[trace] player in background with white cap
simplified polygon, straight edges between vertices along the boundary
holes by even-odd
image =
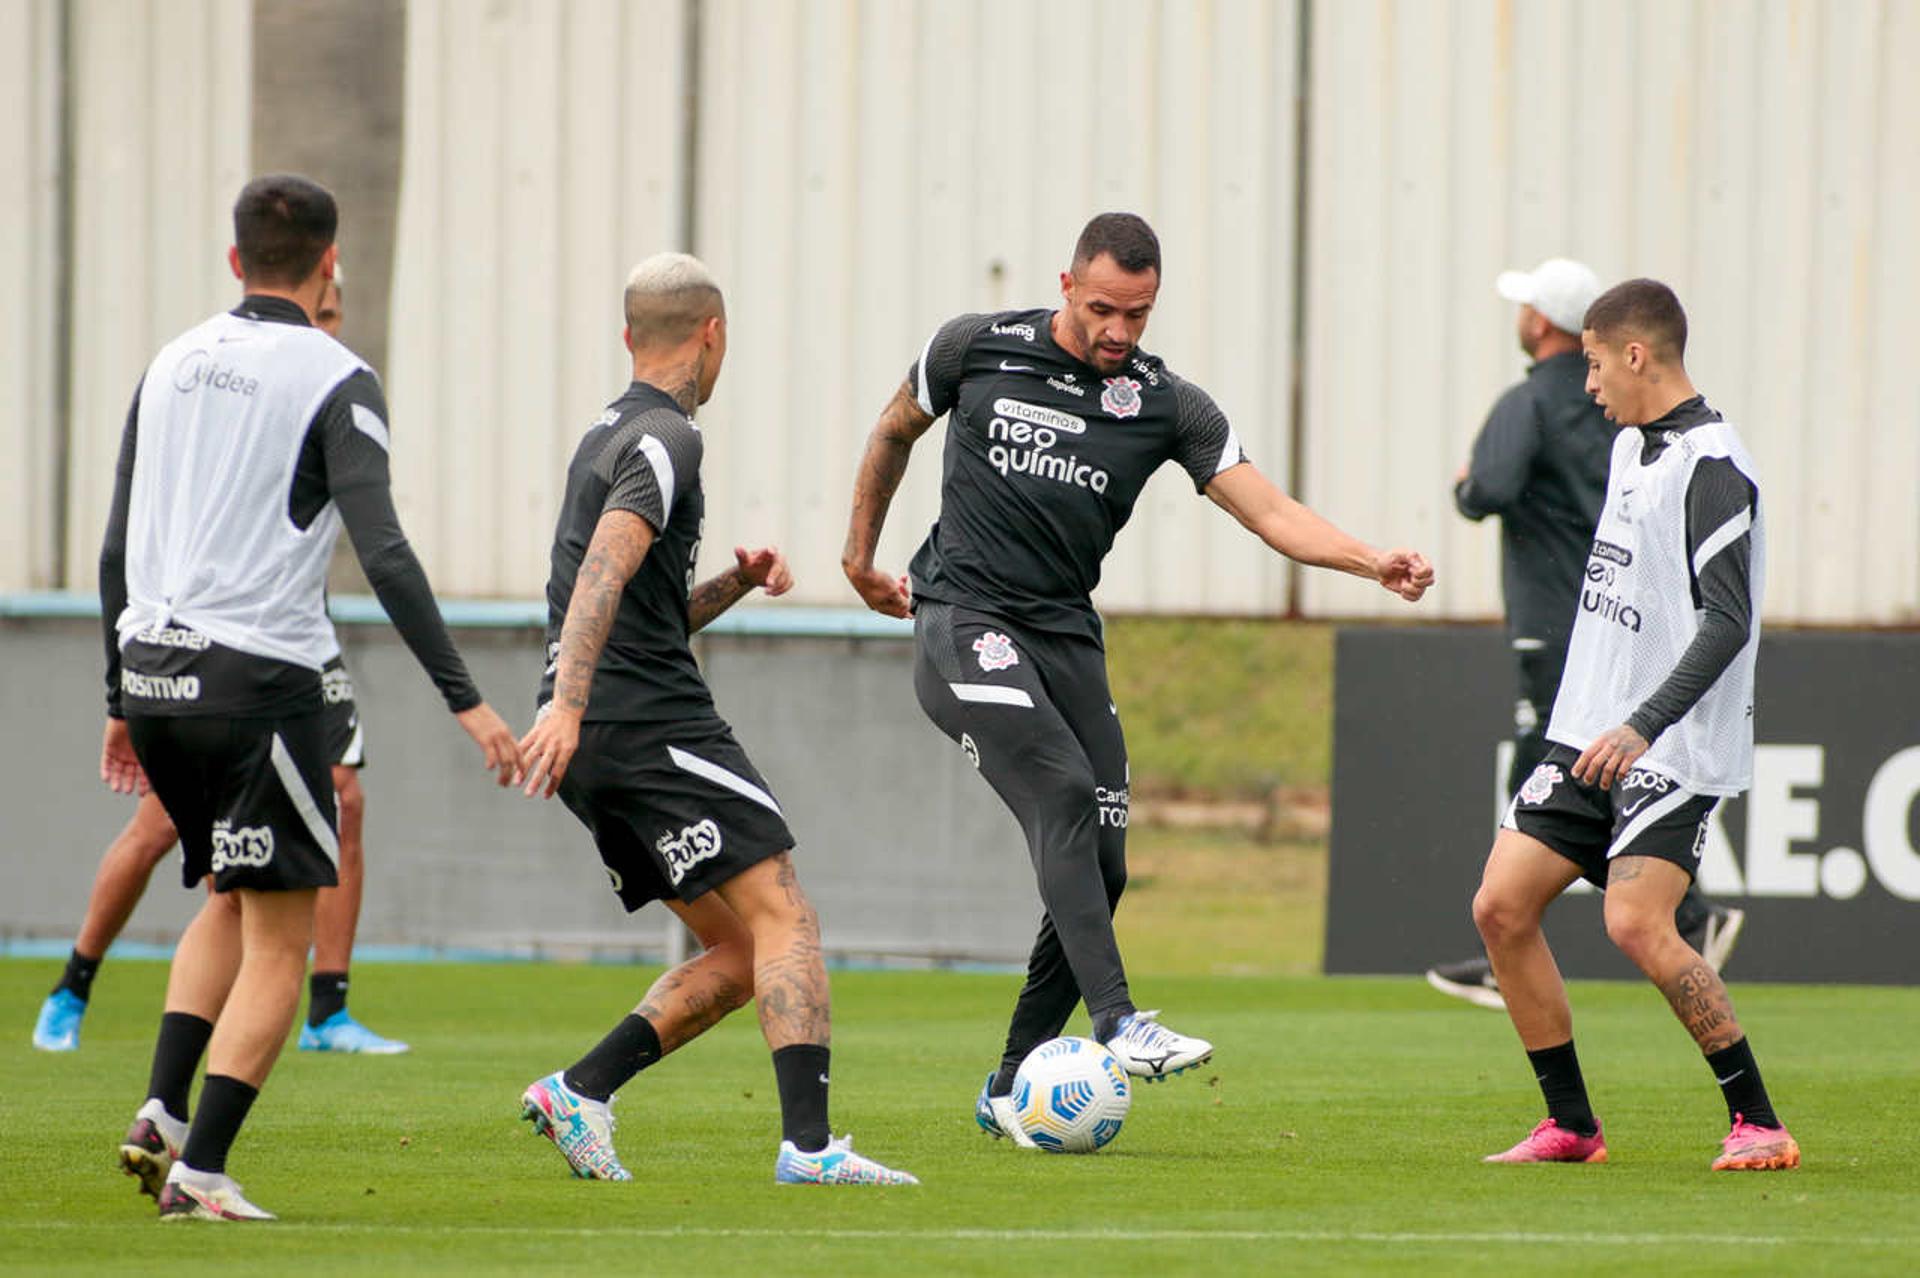
[[[1457,475],[1453,497],[1462,516],[1477,521],[1498,514],[1502,525],[1502,585],[1517,676],[1513,754],[1504,793],[1510,798],[1547,753],[1546,724],[1563,672],[1588,553],[1605,495],[1610,455],[1618,432],[1584,389],[1586,370],[1580,334],[1585,311],[1602,291],[1597,275],[1584,263],[1551,257],[1529,272],[1506,270],[1494,282],[1500,296],[1519,305],[1516,326],[1519,345],[1532,361],[1524,379],[1501,393],[1475,441],[1470,460]],[[1745,912],[1710,904],[1690,885],[1676,914],[1676,926],[1717,973],[1733,949]],[[1429,968],[1427,980],[1436,990],[1496,1011],[1506,1006],[1485,955]]]

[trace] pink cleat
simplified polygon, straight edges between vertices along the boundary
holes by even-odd
[[[1597,1118],[1595,1133],[1591,1136],[1583,1136],[1559,1127],[1555,1119],[1547,1118],[1539,1123],[1527,1138],[1507,1151],[1484,1158],[1483,1162],[1509,1164],[1552,1162],[1605,1163],[1609,1157]]]
[[[1784,1170],[1798,1167],[1802,1158],[1797,1143],[1784,1127],[1768,1128],[1747,1123],[1742,1115],[1736,1114],[1732,1129],[1723,1142],[1723,1152],[1711,1165],[1711,1170]]]

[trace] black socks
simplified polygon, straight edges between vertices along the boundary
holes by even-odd
[[[663,1053],[657,1032],[647,1019],[631,1013],[599,1043],[563,1074],[563,1081],[570,1090],[595,1101],[606,1102],[615,1091],[638,1073],[659,1060]]]
[[[148,1095],[161,1101],[167,1113],[176,1120],[185,1121],[189,1111],[189,1096],[192,1082],[214,1027],[210,1022],[188,1013],[168,1012],[163,1015],[153,1057]]]
[[[1775,1129],[1782,1125],[1772,1108],[1747,1038],[1743,1036],[1739,1041],[1704,1058],[1722,1089],[1731,1124],[1736,1115],[1757,1126]]]
[[[791,1142],[800,1152],[813,1153],[825,1148],[831,1137],[828,1115],[829,1069],[830,1049],[825,1045],[795,1044],[776,1050],[772,1054],[782,1113],[783,1140]]]
[[[193,1170],[210,1173],[223,1173],[230,1148],[258,1093],[257,1088],[229,1076],[208,1074],[202,1088],[199,1105],[182,1154],[182,1161]]]
[[[83,1002],[90,999],[91,986],[102,960],[98,957],[90,958],[84,957],[76,948],[71,953],[62,976],[54,991],[67,990]]]
[[[1527,1052],[1548,1107],[1549,1115],[1561,1129],[1583,1136],[1593,1136],[1599,1128],[1591,1109],[1573,1042],[1569,1041],[1559,1046]]]
[[[310,975],[309,988],[310,999],[307,1020],[308,1026],[316,1028],[346,1007],[349,980],[347,971],[325,972],[315,971]]]

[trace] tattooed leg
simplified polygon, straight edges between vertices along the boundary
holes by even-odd
[[[800,888],[789,854],[782,853],[748,869],[716,890],[750,930],[753,947],[753,988],[766,1041],[772,1050],[799,1044],[825,1046],[830,1042],[830,997],[819,934],[818,916]]]
[[[1690,881],[1685,871],[1670,862],[1650,857],[1620,856],[1610,866],[1604,913],[1609,937],[1664,994],[1675,1013],[1704,1053],[1714,1053],[1740,1040],[1743,1035],[1723,982],[1701,956],[1677,933],[1672,914]]]
[[[659,977],[634,1011],[650,1022],[660,1040],[662,1055],[670,1053],[704,1032],[753,997],[753,938],[743,922],[721,901],[710,894],[689,905],[670,901],[669,906],[695,934],[703,946],[702,952]]]

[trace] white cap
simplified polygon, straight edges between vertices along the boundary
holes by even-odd
[[[1531,272],[1508,270],[1496,277],[1495,286],[1500,296],[1512,302],[1530,305],[1557,328],[1577,336],[1582,330],[1585,313],[1602,291],[1597,275],[1584,264],[1564,258],[1551,258],[1542,262]]]

